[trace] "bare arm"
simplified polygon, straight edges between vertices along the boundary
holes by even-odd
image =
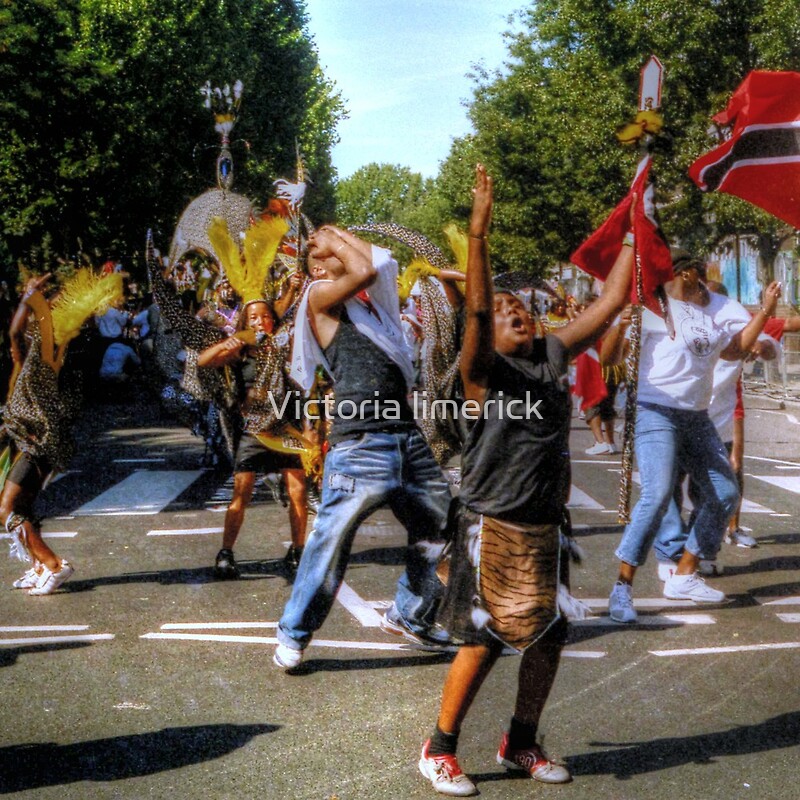
[[[616,366],[623,362],[627,354],[627,342],[626,333],[631,321],[633,306],[629,305],[621,312],[619,325],[612,326],[603,338],[600,356],[600,363],[605,366]]]
[[[309,244],[316,260],[335,259],[343,266],[343,273],[331,282],[322,282],[313,287],[313,291],[309,298],[309,303],[313,314],[324,314],[336,306],[340,305],[373,283],[377,273],[372,261],[372,246],[347,232],[331,226],[325,226],[315,233]]]
[[[437,276],[441,284],[450,305],[456,309],[460,309],[464,303],[464,297],[454,283],[466,281],[466,275],[458,270],[450,269],[442,269]]]
[[[781,291],[781,283],[773,282],[766,288],[764,304],[748,324],[733,337],[731,341],[720,354],[722,359],[735,361],[746,357],[755,345],[760,334],[767,320],[774,314]]]
[[[632,247],[622,246],[615,263],[605,282],[601,296],[582,313],[567,325],[554,331],[552,335],[558,337],[572,356],[579,354],[588,348],[603,332],[627,302],[630,290],[634,255]]]
[[[292,305],[303,282],[303,277],[301,273],[295,272],[289,277],[288,281],[284,285],[284,290],[279,299],[274,302],[274,311],[277,318],[281,319]]]
[[[232,336],[224,340],[203,350],[198,357],[197,363],[199,367],[220,367],[233,362],[239,358],[244,347],[246,347],[246,343],[242,339]]]
[[[15,366],[19,367],[23,364],[26,354],[25,332],[27,327],[27,323],[31,310],[27,300],[33,293],[39,291],[52,274],[48,273],[42,276],[29,279],[26,284],[24,294],[11,322],[9,333],[11,356]]]
[[[494,306],[492,280],[486,238],[490,224],[493,198],[492,179],[487,175],[484,166],[479,164],[476,171],[472,214],[469,229],[466,287],[466,324],[461,354],[460,369],[466,399],[482,402],[485,397],[489,375],[494,359]]]

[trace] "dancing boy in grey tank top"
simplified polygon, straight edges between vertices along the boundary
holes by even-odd
[[[390,253],[333,226],[322,227],[309,239],[309,272],[315,280],[298,310],[291,375],[304,388],[309,390],[317,363],[323,364],[332,376],[336,398],[330,439],[332,446],[326,457],[321,505],[301,559],[291,595],[280,621],[274,663],[286,671],[299,667],[310,640],[326,619],[343,578],[358,526],[379,507],[388,506],[408,532],[407,565],[398,582],[394,603],[385,616],[381,628],[431,648],[447,644],[450,638],[434,621],[443,588],[434,571],[444,545],[444,533],[451,496],[448,485],[414,419],[406,398],[413,385],[413,366],[400,326],[396,263]]]

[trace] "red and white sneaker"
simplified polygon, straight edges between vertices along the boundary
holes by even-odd
[[[547,783],[566,783],[571,781],[572,777],[566,767],[549,759],[539,745],[535,745],[530,748],[519,750],[510,750],[508,733],[504,733],[497,755],[497,763],[509,769],[525,771],[535,780]]]
[[[430,743],[430,738],[423,746],[418,766],[422,775],[429,780],[436,791],[445,795],[462,797],[478,794],[477,789],[468,776],[464,774],[459,765],[455,755],[440,755],[428,756],[428,750]]]

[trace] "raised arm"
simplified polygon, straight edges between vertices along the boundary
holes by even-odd
[[[627,305],[620,314],[619,323],[610,328],[603,338],[600,354],[600,363],[604,366],[616,366],[623,362],[627,354],[627,342],[626,333],[632,319],[632,305]]]
[[[328,273],[335,280],[322,282],[314,286],[308,300],[314,314],[326,313],[332,308],[341,304],[372,284],[377,274],[372,262],[371,245],[359,239],[348,232],[331,226],[325,226],[316,232],[309,241],[309,250],[315,262],[324,266]]]
[[[773,281],[766,289],[764,304],[745,327],[736,334],[720,355],[723,360],[738,360],[747,356],[754,346],[768,319],[774,315],[781,292],[781,284]]]
[[[303,283],[303,275],[299,272],[294,272],[285,283],[283,292],[279,298],[274,302],[274,311],[277,318],[281,319],[294,302]]]
[[[559,338],[573,357],[588,348],[597,338],[603,334],[607,327],[628,301],[634,258],[633,247],[623,245],[613,267],[606,280],[600,297],[573,321],[564,327],[554,331],[553,335]]]
[[[460,369],[466,399],[482,402],[485,396],[489,375],[494,359],[494,305],[492,281],[487,244],[487,236],[490,224],[493,198],[493,184],[483,165],[476,166],[475,185],[473,189],[473,206],[469,229],[466,287],[466,317],[464,337],[461,352]]]

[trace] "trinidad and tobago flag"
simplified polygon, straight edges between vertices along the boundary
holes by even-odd
[[[570,257],[570,261],[592,276],[604,281],[609,274],[620,251],[625,233],[631,228],[630,211],[634,193],[637,197],[632,228],[634,233],[636,249],[642,266],[643,300],[646,306],[656,313],[661,314],[661,310],[655,296],[655,288],[673,278],[672,262],[669,248],[656,221],[652,186],[649,177],[652,156],[646,155],[639,163],[636,175],[628,193],[605,221]],[[634,279],[631,291],[631,303],[638,303]]]
[[[689,169],[689,174],[702,191],[720,191],[737,196],[767,211],[796,228],[800,228],[800,72],[751,71],[737,88],[724,111],[712,118],[721,127],[732,126],[731,136],[722,145],[700,157]]]

